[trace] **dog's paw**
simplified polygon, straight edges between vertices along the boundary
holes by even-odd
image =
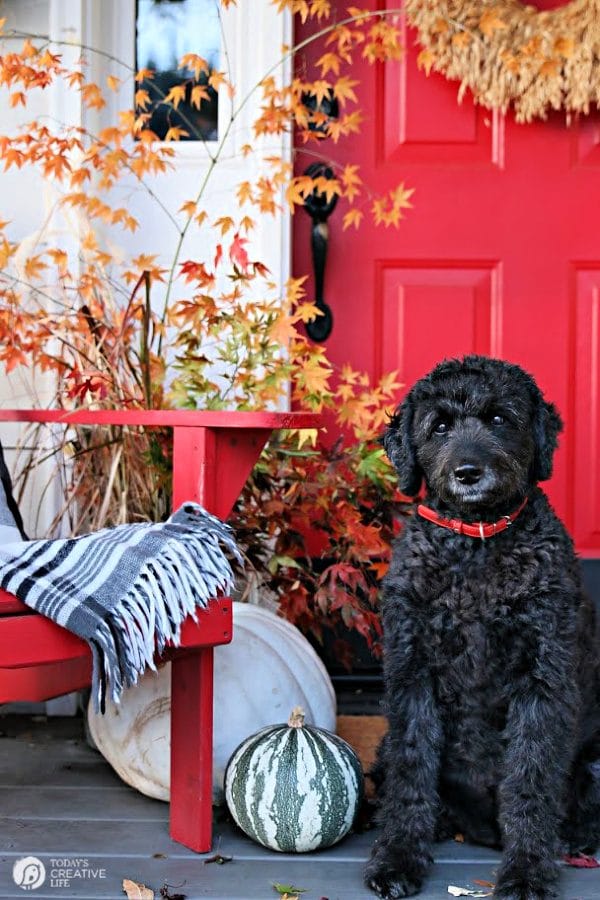
[[[380,867],[379,870],[372,873],[367,872],[365,876],[365,883],[368,888],[373,891],[383,900],[399,900],[403,898],[414,896],[420,892],[422,884],[420,880],[416,881],[392,869],[385,867]]]
[[[394,859],[390,859],[383,851],[376,851],[365,869],[365,884],[383,900],[398,900],[416,895],[420,892],[423,880],[412,865],[409,870],[403,868],[401,863]]]

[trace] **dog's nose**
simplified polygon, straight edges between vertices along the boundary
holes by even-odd
[[[454,475],[459,482],[470,485],[478,482],[483,474],[482,469],[478,466],[473,464],[465,463],[454,469]]]

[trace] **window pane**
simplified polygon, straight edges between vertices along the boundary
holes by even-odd
[[[175,127],[184,130],[181,140],[218,140],[218,97],[213,88],[208,86],[208,73],[204,71],[195,73],[192,68],[179,69],[180,58],[189,53],[196,54],[206,62],[210,71],[219,70],[221,35],[217,0],[136,0],[136,70],[151,69],[154,77],[144,79],[136,88],[147,92],[149,102],[136,104],[136,114],[151,114],[146,127],[152,130],[159,139],[164,139],[169,129]],[[185,95],[176,110],[164,103],[164,99],[175,85],[185,85]],[[194,87],[203,89],[194,91]]]

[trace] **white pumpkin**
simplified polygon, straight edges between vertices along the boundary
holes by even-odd
[[[231,644],[215,648],[214,707],[213,799],[222,803],[224,773],[227,762],[235,749],[248,735],[274,722],[286,720],[291,707],[303,706],[310,723],[331,731],[335,731],[336,715],[335,694],[328,674],[314,650],[297,628],[264,608],[235,601],[233,605],[234,636]],[[96,714],[89,706],[88,720],[91,737],[100,752],[124,781],[148,796],[162,800],[169,800],[170,702],[170,664],[166,664],[156,673],[148,671],[136,686],[124,692],[119,705],[108,701],[105,715]]]

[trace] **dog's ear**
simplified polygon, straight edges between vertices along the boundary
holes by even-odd
[[[535,447],[532,473],[534,481],[541,481],[549,479],[552,473],[553,455],[558,443],[557,437],[564,427],[558,412],[553,404],[545,401],[541,395],[536,400],[533,421],[533,434]]]
[[[392,416],[382,438],[383,445],[390,460],[398,473],[400,490],[408,496],[415,496],[420,490],[423,474],[416,459],[415,449],[412,438],[413,404],[409,394]]]

